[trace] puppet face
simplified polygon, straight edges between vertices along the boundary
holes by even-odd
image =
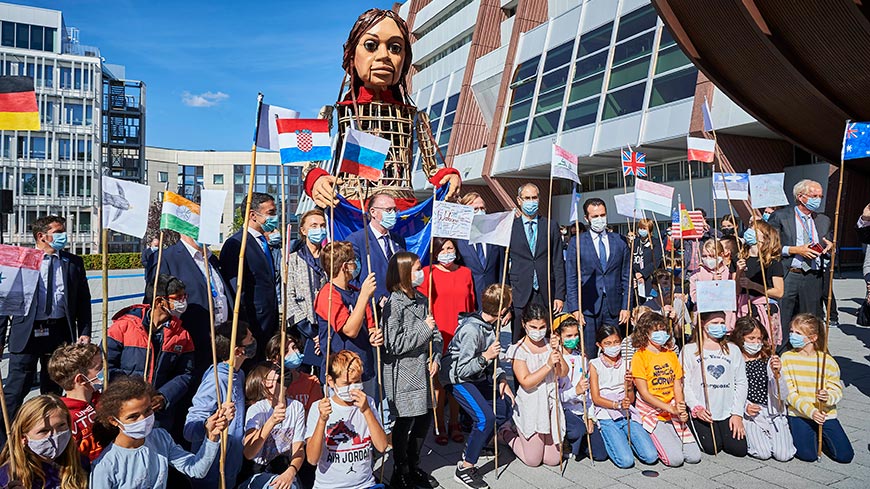
[[[395,21],[387,16],[363,34],[355,48],[354,55],[354,68],[366,88],[379,91],[395,85],[399,82],[406,53],[406,47],[407,43]]]

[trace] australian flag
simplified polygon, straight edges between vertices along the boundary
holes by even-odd
[[[845,160],[870,157],[870,123],[866,122],[847,123],[844,143],[843,154],[843,159]]]
[[[407,251],[415,253],[419,257],[423,265],[427,265],[429,258],[429,246],[431,230],[430,220],[432,215],[433,203],[433,196],[409,208],[398,212],[396,226],[391,230],[405,238]],[[362,211],[348,202],[343,196],[338,195],[339,204],[335,208],[334,212],[335,220],[335,235],[333,239],[337,241],[346,240],[349,235],[363,227]],[[436,191],[436,198],[440,201],[445,199],[449,187],[445,185]]]

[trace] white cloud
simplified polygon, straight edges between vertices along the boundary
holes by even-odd
[[[199,94],[193,94],[185,90],[182,95],[182,102],[186,105],[192,107],[210,107],[218,105],[221,102],[229,98],[228,94],[219,91],[214,93],[210,91]]]

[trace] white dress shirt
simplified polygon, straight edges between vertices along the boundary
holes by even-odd
[[[209,272],[214,290],[213,296],[215,324],[220,324],[228,321],[229,304],[223,282],[214,267],[209,264]],[[201,249],[194,247],[183,241],[182,242],[191,256],[203,275],[203,279],[206,279],[205,261],[203,257]],[[210,250],[208,255],[211,256]]]
[[[43,259],[40,268],[40,277],[37,286],[36,314],[35,321],[43,321],[49,319],[55,319],[64,318],[66,314],[65,307],[65,287],[62,267],[60,262],[61,258],[58,252],[51,254],[47,253],[43,255]],[[47,295],[47,286],[50,272],[54,276],[53,281],[53,291],[48,291],[53,295],[52,307],[48,315],[45,312],[45,308]]]

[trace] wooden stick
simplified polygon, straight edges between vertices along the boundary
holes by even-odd
[[[324,397],[330,397],[328,392],[329,388],[326,381],[326,377],[329,373],[329,366],[331,351],[331,341],[334,331],[334,326],[332,323],[332,309],[334,290],[332,282],[334,275],[334,259],[330,256],[330,268],[328,286],[329,286],[328,303],[327,332],[327,341],[325,353],[324,373]],[[330,207],[330,243],[334,242],[334,205]],[[336,196],[333,191],[333,198]]]
[[[703,332],[703,327],[699,324],[696,330],[696,336],[698,351],[700,362],[700,371],[702,380],[702,384],[705,402],[705,409],[709,411],[709,396],[706,378],[706,374],[704,358],[703,342],[702,338]],[[718,451],[715,433],[715,429],[713,429],[713,424],[711,421],[711,434],[714,451],[714,455],[718,455]]]
[[[0,410],[2,410],[2,414],[4,425],[7,442],[8,443],[12,442],[10,418],[8,412],[3,385],[2,373],[0,373]],[[9,470],[8,472],[10,480],[15,478],[14,458],[10,456],[8,460],[9,466]],[[6,338],[0,338],[0,351],[1,353],[6,346],[2,343]]]
[[[208,290],[207,296],[208,300],[212,361],[216,395],[216,401],[219,408],[222,404],[218,372],[218,365],[215,340],[214,299],[215,288],[213,287],[207,251],[207,246],[203,243],[201,247],[205,267],[205,273]],[[225,459],[221,456],[220,463],[220,485],[221,489],[225,488],[226,484],[225,479]]]
[[[433,298],[432,296],[434,264],[435,259],[434,254],[434,235],[430,230],[429,250],[430,257],[428,283],[428,314],[433,316]],[[437,413],[437,399],[435,394],[434,377],[429,374],[429,383],[433,408],[433,417],[436,437],[440,435],[440,428]],[[434,336],[429,342],[429,354],[428,363],[431,367],[433,360],[433,350]],[[435,204],[437,187],[433,186],[433,206],[432,215],[434,218],[434,208]]]
[[[150,383],[149,375],[149,359],[153,361],[151,352],[152,348],[152,337],[155,319],[155,309],[157,297],[157,285],[159,281],[160,272],[162,261],[164,232],[161,228],[159,237],[158,254],[157,264],[155,269],[151,310],[146,348],[145,362],[143,368],[143,377],[145,381]]]
[[[100,212],[102,230],[101,235],[102,242],[101,246],[102,256],[102,302],[101,355],[103,367],[104,385],[108,385],[109,379],[109,374],[107,350],[108,323],[109,319],[108,308],[109,299],[108,294],[108,228],[102,225],[103,222],[102,217],[103,208]],[[156,282],[156,274],[155,276],[155,284]]]
[[[281,201],[281,237],[282,241],[280,267],[281,265],[281,308],[279,316],[280,334],[279,386],[281,387],[275,391],[284,391],[285,370],[284,359],[286,353],[287,313],[287,254],[289,242],[289,233],[287,232],[286,215],[286,192],[284,164],[280,164],[279,170]],[[278,399],[278,403],[285,402],[283,395]]]
[[[580,213],[578,208],[577,213],[577,218],[575,221],[575,233],[576,247],[575,245],[577,274],[578,280],[577,286],[578,304],[578,323],[581,325],[580,330],[580,338],[583,368],[583,373],[584,377],[588,377],[588,367],[585,346],[585,334],[584,330],[587,326],[583,317],[582,294],[582,285],[583,287],[580,247],[580,234],[579,223]],[[587,447],[589,454],[590,464],[594,466],[594,461],[592,452],[591,437],[587,425],[589,419],[587,401],[584,393],[583,402],[584,418],[583,422],[586,429]],[[557,404],[559,401],[558,392],[557,394]],[[560,445],[560,456],[561,454],[561,443]],[[562,468],[560,462],[560,470]]]
[[[505,251],[502,275],[501,284],[501,291],[499,299],[499,305],[495,328],[495,341],[499,341],[502,324],[501,312],[504,306],[503,302],[504,290],[506,282],[510,252],[510,241]],[[498,398],[497,385],[498,387],[498,379],[497,374],[500,358],[496,358],[493,363],[493,386],[492,407],[494,418],[497,411],[497,407],[496,402]],[[498,429],[497,422],[495,422],[494,431],[494,465],[497,481],[499,477],[498,464]]]
[[[830,320],[833,294],[834,268],[837,252],[838,229],[845,169],[845,160],[843,152],[845,148],[849,125],[851,121],[847,119],[846,124],[846,131],[844,131],[843,144],[841,154],[841,162],[834,222],[832,247],[831,252],[829,278],[826,307],[825,322],[824,347],[822,354],[822,359],[820,377],[821,388],[825,388],[826,383],[825,379],[825,375],[828,345],[828,338],[830,330]],[[818,454],[821,455],[822,451],[822,424],[818,425]],[[818,401],[818,410],[822,413],[822,408],[821,401]],[[821,257],[819,262],[823,264]]]
[[[552,225],[552,205],[553,183],[553,175],[551,170],[549,178],[549,188],[547,212],[547,227],[545,230],[547,238],[547,298],[549,302],[546,306],[549,313],[549,320],[548,325],[553,325],[553,313],[554,301],[552,293],[552,268],[551,251],[552,253],[551,234],[548,227]],[[554,430],[556,435],[554,442],[558,439],[559,452],[560,456],[559,460],[560,474],[564,472],[563,448],[561,428],[561,415],[559,405],[558,376],[554,375],[556,398],[555,408],[556,414],[556,422],[555,431],[551,425],[551,435]],[[538,234],[540,234],[541,226],[538,226]],[[591,444],[590,446],[590,461],[591,459]],[[579,237],[578,239],[578,251],[579,249]],[[584,376],[586,370],[584,364]],[[552,424],[552,418],[548,416],[551,421]]]

